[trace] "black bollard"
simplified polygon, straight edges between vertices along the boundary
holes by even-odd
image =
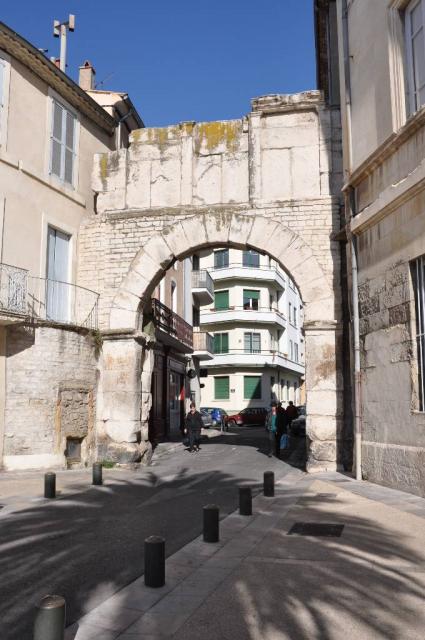
[[[252,516],[252,492],[250,487],[239,487],[239,514],[245,516]]]
[[[270,471],[266,471],[268,472],[264,472],[264,481],[263,486],[264,492],[264,496],[269,497],[274,497],[274,472]]]
[[[44,494],[45,498],[52,499],[56,498],[56,477],[55,473],[49,472],[44,475]]]
[[[144,552],[145,556],[144,561],[144,581],[146,586],[154,588],[158,588],[164,586],[165,582],[165,542],[164,538],[157,536],[150,536],[144,540]]]
[[[212,504],[210,504],[203,507],[203,538],[204,542],[215,543],[219,541],[219,506]]]
[[[62,596],[54,595],[50,595],[44,597],[38,606],[34,624],[34,631],[33,640],[63,640],[64,636],[66,612],[66,605],[65,600]]]
[[[97,462],[93,464],[93,485],[101,485],[103,484],[102,475],[102,464]]]

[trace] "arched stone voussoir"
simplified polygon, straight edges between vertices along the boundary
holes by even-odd
[[[204,222],[207,235],[208,243],[213,245],[222,244],[224,245],[228,243],[229,233],[232,217],[232,213],[224,212],[213,212],[204,216]]]
[[[278,231],[281,228],[282,224],[274,219],[256,215],[251,230],[247,239],[247,244],[261,251],[265,251],[267,252],[272,238]]]
[[[248,239],[250,235],[253,225],[255,219],[254,215],[242,214],[234,214],[231,217],[229,229],[228,240],[234,247],[243,248],[248,244]]]
[[[188,251],[191,245],[180,220],[163,228],[160,234],[164,239],[164,240],[169,247],[171,251],[176,257],[180,257],[185,250]]]
[[[144,251],[152,260],[155,265],[160,265],[165,271],[175,258],[175,255],[161,233],[158,233],[149,239],[144,246]],[[144,275],[144,269],[142,272],[135,262],[135,269]]]
[[[181,224],[185,235],[189,244],[188,249],[196,250],[197,248],[205,246],[208,244],[208,238],[205,223],[205,215],[195,215],[182,221]],[[184,251],[181,252],[183,255]]]

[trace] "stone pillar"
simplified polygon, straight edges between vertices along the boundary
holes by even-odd
[[[5,425],[5,411],[6,389],[6,327],[0,327],[0,468],[2,468],[3,464],[4,439]]]
[[[343,404],[341,358],[341,328],[336,324],[325,324],[313,323],[305,327],[306,353],[306,378],[308,455],[307,468],[308,472],[335,471],[339,466],[342,444],[341,438],[343,419]]]
[[[251,204],[262,199],[262,164],[261,141],[261,114],[258,112],[251,112],[249,119],[249,189],[249,197]]]
[[[142,390],[142,365],[144,357],[144,348],[141,340],[133,335],[106,335],[103,342],[101,375],[98,398],[97,439],[98,459],[104,458],[119,463],[139,462],[148,452],[149,448],[146,428],[148,411]]]

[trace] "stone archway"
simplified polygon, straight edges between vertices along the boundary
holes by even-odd
[[[249,213],[211,212],[198,214],[178,221],[153,235],[137,253],[112,302],[109,317],[108,339],[104,343],[103,367],[99,398],[100,402],[99,410],[108,436],[126,457],[137,457],[144,449],[143,441],[147,441],[147,422],[151,402],[150,389],[152,367],[152,354],[141,331],[141,308],[148,299],[165,271],[175,259],[181,259],[202,248],[216,246],[248,247],[270,255],[290,274],[300,290],[305,312],[306,387],[308,400],[307,434],[309,439],[308,470],[334,470],[337,465],[337,449],[341,427],[342,379],[339,359],[341,330],[338,314],[339,307],[333,287],[317,260],[311,247],[278,217]],[[136,442],[139,432],[142,439],[141,445]]]

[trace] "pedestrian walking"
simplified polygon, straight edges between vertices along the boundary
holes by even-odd
[[[189,440],[189,451],[191,452],[195,451],[196,452],[200,450],[199,443],[200,443],[201,431],[203,424],[202,417],[199,411],[196,410],[196,406],[194,402],[190,402],[190,410],[186,416],[185,423],[185,433],[187,433]]]
[[[282,406],[280,401],[277,406],[277,420],[276,443],[276,457],[280,457],[280,447],[282,435],[287,434],[288,428],[288,420],[285,409]]]
[[[297,418],[298,416],[298,411],[296,407],[294,406],[293,401],[289,401],[288,407],[286,408],[286,412],[288,428],[288,433],[290,432],[291,426],[293,419]]]
[[[268,451],[268,457],[272,457],[274,451],[276,453],[276,438],[278,423],[278,419],[277,408],[276,403],[272,402],[271,409],[267,415],[266,422],[266,429],[268,433],[268,444],[269,442]]]

